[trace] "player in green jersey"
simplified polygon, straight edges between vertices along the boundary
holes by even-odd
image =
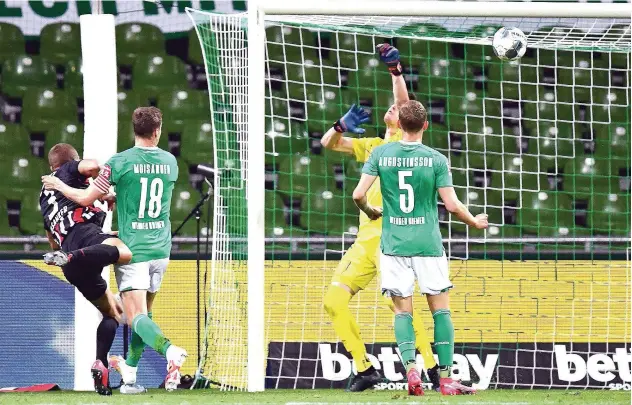
[[[450,314],[448,290],[452,287],[448,273],[448,263],[443,246],[439,226],[437,200],[439,195],[447,210],[469,226],[484,230],[488,226],[486,214],[472,215],[458,199],[453,188],[448,162],[443,155],[421,143],[424,130],[428,127],[426,109],[417,101],[409,101],[400,107],[399,124],[403,132],[403,140],[376,147],[365,164],[361,179],[353,194],[353,198],[359,208],[372,220],[383,216],[380,260],[382,293],[392,298],[395,308],[395,335],[407,372],[410,395],[423,395],[420,376],[415,366],[415,336],[412,323],[412,297],[417,279],[421,293],[425,295],[434,320],[434,343],[439,359],[441,392],[445,395],[473,394],[474,390],[451,379],[454,348],[454,330]],[[379,176],[384,208],[368,205],[366,193]]]
[[[56,189],[69,198],[85,206],[104,197],[113,185],[117,194],[119,237],[132,250],[132,258],[129,264],[115,266],[115,274],[123,305],[125,316],[133,332],[127,361],[114,355],[110,360],[111,365],[121,372],[125,386],[133,387],[136,379],[136,369],[146,343],[168,359],[168,371],[164,386],[168,390],[176,389],[180,381],[180,369],[187,355],[185,350],[171,344],[151,318],[151,308],[168,264],[171,248],[170,206],[173,188],[178,176],[178,168],[176,160],[172,154],[157,147],[161,135],[162,117],[160,110],[154,107],[138,107],[132,117],[135,136],[135,146],[112,157],[102,169],[99,175],[87,189],[77,189],[61,184],[55,184]]]

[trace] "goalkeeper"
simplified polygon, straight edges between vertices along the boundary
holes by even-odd
[[[324,298],[324,308],[332,320],[334,329],[355,361],[358,372],[350,387],[350,391],[364,391],[381,381],[381,376],[368,360],[365,345],[360,335],[359,327],[349,308],[349,303],[353,296],[368,285],[377,273],[379,261],[379,246],[382,227],[381,220],[372,221],[361,211],[359,231],[355,242],[343,256],[337,268]],[[378,50],[381,60],[388,66],[392,79],[395,103],[389,108],[384,117],[384,121],[387,127],[384,138],[352,138],[341,136],[346,132],[361,134],[365,132],[359,125],[368,122],[369,116],[364,110],[354,105],[322,138],[321,143],[325,148],[353,155],[358,162],[366,162],[374,148],[385,143],[402,140],[402,133],[398,126],[400,106],[407,102],[409,98],[399,59],[399,50],[388,44],[380,44]],[[439,390],[439,373],[425,329],[419,314],[415,314],[413,321],[416,338],[416,346],[423,358],[425,367],[434,389]],[[368,192],[369,202],[374,206],[382,206],[382,199],[379,182],[376,182]],[[394,311],[393,302],[387,298],[384,302]]]

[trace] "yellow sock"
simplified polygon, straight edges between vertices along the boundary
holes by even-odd
[[[427,369],[433,368],[436,364],[433,354],[431,345],[428,339],[428,337],[420,315],[417,311],[413,310],[413,328],[415,332],[416,343],[416,347],[420,354],[421,354],[424,361],[424,367]],[[391,298],[384,296],[386,305],[394,312],[394,305]]]
[[[413,328],[415,332],[416,340],[416,347],[422,357],[424,361],[424,366],[427,370],[433,368],[436,364],[433,354],[432,348],[427,335],[421,316],[417,311],[413,310]]]
[[[324,308],[332,320],[334,330],[338,335],[347,351],[351,354],[356,364],[358,372],[366,371],[371,365],[366,355],[366,348],[364,343],[361,338],[359,328],[356,321],[353,317],[349,308],[349,302],[353,296],[343,288],[332,285],[328,288],[324,298]]]

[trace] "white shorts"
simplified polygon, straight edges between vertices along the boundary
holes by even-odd
[[[165,258],[142,262],[115,266],[115,275],[119,291],[123,292],[130,290],[147,290],[148,292],[155,293],[160,289],[161,283],[169,262],[169,258]]]
[[[453,287],[449,279],[449,271],[448,262],[445,254],[440,257],[403,257],[386,255],[381,252],[380,257],[381,287],[382,293],[387,296],[409,297],[413,295],[416,279],[419,285],[421,294],[436,295]]]

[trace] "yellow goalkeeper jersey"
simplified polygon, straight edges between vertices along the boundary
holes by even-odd
[[[402,135],[401,130],[398,130],[386,141],[378,137],[368,138],[352,138],[353,152],[356,160],[362,163],[366,162],[375,148],[386,143],[398,141],[402,139]],[[366,241],[380,237],[382,229],[382,218],[374,221],[370,220],[364,212],[360,211],[359,229],[356,242],[361,242]],[[382,197],[380,189],[380,180],[378,178],[368,191],[367,196],[368,203],[373,206],[382,206]]]

